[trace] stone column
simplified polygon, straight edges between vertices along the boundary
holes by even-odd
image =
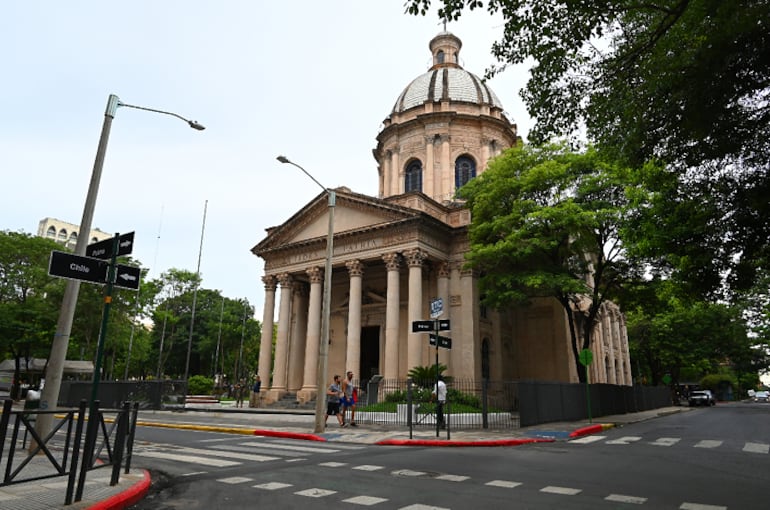
[[[387,379],[395,379],[399,377],[399,324],[400,302],[400,257],[398,253],[389,253],[382,256],[386,266],[387,275],[386,315],[385,336],[385,355],[383,375]]]
[[[294,282],[293,287],[292,322],[290,340],[290,346],[288,354],[288,372],[287,389],[290,391],[295,392],[302,388],[304,370],[304,359],[306,347],[307,321],[307,310],[308,310],[306,289],[304,284],[300,282]]]
[[[391,173],[390,176],[391,180],[390,185],[390,191],[389,195],[395,195],[400,193],[400,169],[399,156],[398,152],[394,150],[390,162],[390,169]]]
[[[443,135],[440,140],[442,144],[441,151],[441,160],[442,186],[440,200],[444,200],[449,199],[454,196],[455,191],[454,186],[455,172],[454,163],[451,159],[450,135]]]
[[[322,293],[323,281],[323,270],[318,267],[312,267],[306,271],[310,280],[310,290],[308,312],[308,321],[305,351],[303,385],[297,397],[303,402],[314,398],[317,387],[317,370],[321,330]]]
[[[360,378],[361,325],[362,295],[362,286],[363,264],[358,260],[351,260],[346,262],[350,280],[349,285],[348,323],[346,361],[346,365],[345,372],[352,371],[355,378]]]
[[[407,365],[407,369],[410,370],[416,366],[420,366],[424,365],[423,354],[427,345],[429,345],[424,333],[413,333],[410,326],[412,322],[425,319],[423,315],[422,271],[423,263],[427,256],[425,252],[419,249],[412,249],[403,253],[409,268],[408,293],[408,323],[407,350],[408,356]]]
[[[623,384],[628,385],[633,385],[633,380],[631,366],[627,332],[624,313],[619,312],[618,323],[622,354],[625,375]]]
[[[277,400],[287,391],[287,359],[289,339],[289,334],[291,315],[291,301],[292,277],[286,273],[278,275],[278,279],[281,289],[281,293],[279,311],[279,320],[277,332],[275,355],[273,378],[271,389],[272,397]]]
[[[438,265],[438,270],[437,291],[438,297],[442,299],[444,308],[443,314],[440,318],[450,320],[450,328],[451,324],[449,294],[449,282],[450,270],[448,262],[443,262]],[[450,350],[444,349],[439,349],[439,362],[448,368],[447,372],[451,374],[450,359]]]
[[[272,362],[273,330],[275,301],[276,279],[274,275],[265,275],[262,279],[265,290],[265,300],[263,308],[263,312],[259,359],[258,373],[262,382],[263,387],[267,390],[271,384]]]
[[[427,136],[425,139],[425,157],[423,173],[423,187],[422,191],[429,196],[433,197],[437,197],[436,192],[440,181],[438,172],[436,172],[434,165],[434,136]]]

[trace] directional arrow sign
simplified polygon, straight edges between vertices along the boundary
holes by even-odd
[[[106,278],[108,267],[108,263],[102,260],[72,254],[58,251],[52,251],[49,263],[48,275],[102,284],[106,283]]]
[[[420,321],[412,321],[412,332],[429,332],[434,330],[434,321],[430,320],[424,320]]]
[[[138,290],[140,281],[141,269],[142,268],[117,264],[116,267],[116,279],[113,285],[120,287],[133,290]]]
[[[104,259],[108,259],[112,257],[112,249],[114,241],[114,237],[95,243],[91,244],[86,247],[86,256]],[[119,236],[118,245],[118,251],[116,256],[131,254],[134,242],[134,232],[130,232]]]
[[[436,339],[438,339],[438,347],[449,349],[451,349],[451,338],[433,334],[429,334],[429,341],[430,345],[436,345]]]
[[[439,326],[438,330],[441,331],[449,331],[450,329],[450,320],[446,319],[442,320],[439,320]]]

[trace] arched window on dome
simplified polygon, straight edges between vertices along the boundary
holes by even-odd
[[[445,53],[441,50],[440,49],[437,53],[437,63],[442,64],[445,62]]]
[[[476,176],[476,166],[475,161],[466,155],[464,155],[457,158],[455,165],[455,185],[456,189],[460,188],[473,178]]]
[[[77,243],[78,233],[73,231],[72,233],[71,231],[69,238],[68,243],[74,245]]]
[[[51,238],[55,238],[56,236],[56,229],[54,226],[50,226],[47,230],[46,235],[46,237]]]
[[[68,235],[66,229],[62,228],[63,229],[60,229],[58,236],[58,240],[62,242],[66,242]]]
[[[418,160],[413,160],[407,164],[405,175],[405,187],[404,185],[405,192],[418,191],[422,191],[422,163]]]

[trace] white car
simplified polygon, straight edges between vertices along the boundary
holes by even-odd
[[[764,391],[756,391],[754,394],[753,398],[754,402],[770,402],[770,392],[766,391],[762,390]]]
[[[716,404],[714,396],[710,390],[696,390],[691,392],[688,400],[690,406],[696,406],[701,405],[708,406],[712,406]]]

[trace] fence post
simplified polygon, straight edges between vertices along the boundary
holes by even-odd
[[[2,416],[0,416],[0,460],[1,460],[7,434],[7,430],[12,408],[13,401],[9,399],[4,400]]]
[[[75,435],[72,447],[72,456],[65,498],[65,505],[68,505],[72,504],[74,488],[78,470],[77,469],[79,459],[80,447],[82,436],[86,404],[86,400],[81,400],[78,411]]]
[[[411,378],[407,378],[407,423],[409,427],[409,435],[410,441],[413,437],[413,422],[412,418],[413,402],[413,382]]]
[[[124,401],[121,411],[119,413],[115,440],[113,464],[110,485],[113,486],[118,484],[120,476],[120,472],[122,465],[123,453],[126,440],[129,418],[129,413],[130,405],[128,401]]]
[[[99,411],[100,401],[96,400],[91,402],[89,410],[88,421],[83,451],[83,456],[75,497],[76,502],[81,500],[83,493],[85,484],[86,474],[90,467],[93,460],[93,455],[98,434],[99,420]]]
[[[125,468],[125,472],[127,475],[130,471],[130,467],[132,459],[133,447],[137,421],[138,417],[138,411],[139,403],[134,401],[133,408],[131,413],[131,417],[130,426],[128,433],[127,446],[127,451]]]
[[[488,392],[489,378],[483,378],[482,381],[482,429],[489,429],[488,410]]]

